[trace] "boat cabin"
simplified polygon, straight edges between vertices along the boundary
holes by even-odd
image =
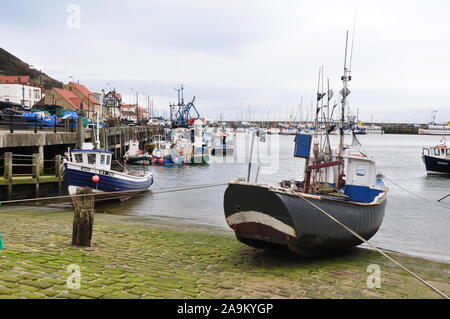
[[[79,164],[83,166],[106,170],[110,170],[111,166],[111,162],[112,152],[101,149],[94,149],[91,143],[84,143],[82,149],[74,149],[69,151],[69,161],[73,163]]]
[[[450,146],[447,146],[445,143],[443,144],[432,147],[427,148],[423,148],[422,155],[426,155],[428,156],[441,158],[446,159],[450,159]]]
[[[377,179],[375,162],[370,158],[360,152],[356,153],[350,150],[346,150],[343,154],[345,171],[345,181],[344,194],[348,196],[351,201],[367,203],[373,202],[378,195],[384,191],[384,185],[382,181]]]

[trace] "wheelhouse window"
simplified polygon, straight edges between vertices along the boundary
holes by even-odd
[[[105,160],[107,160],[105,158],[106,156],[102,154],[100,160],[100,164],[103,165],[105,164]]]
[[[365,176],[366,174],[366,165],[358,165],[356,168],[356,175],[359,176]]]
[[[111,155],[107,155],[106,158],[106,164],[109,165],[110,165],[110,161]]]
[[[94,153],[89,153],[91,154],[87,154],[88,162],[88,164],[96,164],[96,154]]]
[[[76,163],[82,163],[83,161],[82,154],[75,154],[74,157]]]
[[[446,155],[449,156],[450,156],[450,149],[447,149],[446,151]]]
[[[439,156],[440,155],[439,150],[440,149],[434,148],[434,154],[435,156]]]

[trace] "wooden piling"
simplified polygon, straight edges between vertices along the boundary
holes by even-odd
[[[57,178],[58,186],[58,193],[61,194],[62,186],[62,171],[61,167],[62,163],[62,156],[59,154],[58,153],[55,157],[55,177]]]
[[[4,155],[4,177],[7,181],[7,188],[8,193],[7,196],[9,200],[12,198],[12,179],[13,171],[12,158],[13,160],[12,152],[5,152]]]
[[[94,214],[94,197],[90,188],[79,188],[77,191],[77,195],[84,195],[86,196],[73,197],[72,201],[74,209],[73,229],[72,238],[72,244],[78,246],[91,246],[92,232],[93,228]]]
[[[33,177],[35,180],[35,197],[38,198],[39,196],[39,183],[41,172],[41,159],[40,155],[35,153],[35,154],[32,155],[32,173]]]

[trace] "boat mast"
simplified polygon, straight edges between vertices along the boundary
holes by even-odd
[[[347,86],[349,81],[351,80],[350,70],[347,67],[347,60],[348,38],[348,30],[346,33],[346,40],[344,62],[344,73],[341,79],[343,83],[343,89],[339,92],[342,96],[341,105],[341,117],[339,125],[340,133],[340,138],[338,152],[338,160],[342,160],[342,155],[344,143],[344,131],[345,113],[346,97],[351,93]],[[343,163],[339,165],[338,173],[337,186],[342,188],[343,184],[344,172],[344,168]]]

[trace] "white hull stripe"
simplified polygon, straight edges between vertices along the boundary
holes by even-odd
[[[227,222],[230,226],[239,224],[252,222],[269,226],[281,232],[291,236],[296,237],[296,233],[294,228],[266,214],[254,211],[240,211],[242,212],[235,213],[227,217]]]

